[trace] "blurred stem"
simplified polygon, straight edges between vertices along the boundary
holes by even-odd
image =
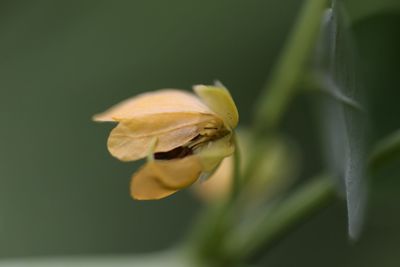
[[[210,208],[207,215],[199,225],[200,226],[194,234],[195,242],[194,241],[195,258],[201,266],[233,266],[232,263],[221,250],[223,246],[222,245],[226,238],[230,233],[236,221],[235,220],[239,196],[241,192],[241,183],[242,179],[240,166],[241,164],[241,158],[237,135],[234,132],[233,136],[233,140],[235,147],[235,151],[233,155],[232,174],[233,174],[232,181],[231,195],[220,204]]]
[[[272,75],[266,85],[257,107],[255,122],[257,132],[261,133],[266,130],[275,129],[281,119],[284,112],[294,95],[297,87],[296,85],[305,69],[316,41],[319,31],[324,11],[328,4],[328,0],[307,0],[303,6],[299,16],[291,33],[288,39],[278,62],[272,73]]]
[[[381,167],[386,163],[395,159],[400,158],[400,130],[397,130],[381,140],[377,143],[372,151],[371,155],[369,159],[369,166],[372,171],[375,171]]]
[[[237,198],[238,197],[241,185],[241,172],[240,168],[241,162],[241,158],[237,135],[234,133],[233,137],[235,148],[234,156],[233,171],[232,189],[231,196],[231,202],[234,202]]]
[[[316,177],[306,185],[299,189],[278,205],[270,212],[265,213],[260,222],[256,226],[245,233],[245,235],[233,235],[231,239],[227,240],[227,244],[231,247],[227,247],[227,254],[239,260],[248,259],[260,252],[264,252],[274,245],[278,240],[304,221],[331,203],[335,198],[335,189],[330,176],[323,174]]]
[[[302,77],[305,71],[319,33],[324,12],[328,4],[328,0],[307,0],[301,10],[299,16],[282,52],[277,64],[272,72],[272,74],[265,87],[258,103],[255,116],[253,153],[250,154],[249,163],[244,172],[245,183],[253,177],[254,166],[259,164],[264,152],[259,149],[257,145],[259,139],[268,140],[274,132],[291,100],[295,95],[298,83],[302,81]]]
[[[235,230],[240,211],[238,197],[253,175],[254,167],[259,165],[264,152],[258,144],[259,140],[270,140],[291,100],[295,95],[298,83],[307,68],[307,64],[318,36],[323,15],[329,0],[306,0],[301,10],[298,18],[269,81],[266,85],[258,103],[255,118],[253,145],[249,160],[250,164],[245,169],[244,176],[240,177],[239,163],[240,157],[239,151],[235,151],[234,177],[232,191],[232,197],[204,222],[199,229],[198,241],[196,250],[199,258],[214,263],[218,266],[230,266],[234,263],[250,257],[260,250],[272,245],[276,240],[305,219],[311,214],[323,207],[333,199],[334,193],[333,186],[324,174],[286,199],[271,213],[262,218],[262,223],[250,231],[246,236],[239,238]],[[231,245],[226,252],[224,249],[226,244]]]

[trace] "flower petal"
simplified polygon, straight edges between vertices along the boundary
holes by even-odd
[[[197,156],[193,155],[181,159],[165,160],[156,160],[147,162],[145,166],[141,168],[138,172],[133,175],[131,185],[131,194],[134,199],[159,199],[170,195],[174,193],[178,190],[189,186],[197,180],[202,171],[202,166]]]
[[[214,112],[204,104],[194,95],[190,93],[174,89],[163,89],[154,92],[141,94],[121,102],[102,113],[98,114],[93,117],[93,120],[98,121],[119,121],[123,120],[151,114],[188,112],[195,113],[213,114]]]
[[[123,161],[133,161],[147,156],[149,145],[154,138],[157,138],[157,143],[154,152],[165,152],[184,145],[197,136],[202,129],[207,126],[218,127],[224,123],[219,118],[212,115],[197,113],[164,113],[162,114],[153,114],[137,117],[133,119],[121,121],[111,132],[108,141],[108,149],[113,156]]]
[[[231,95],[227,89],[221,85],[215,86],[195,85],[193,89],[198,96],[203,100],[208,107],[221,117],[228,126],[232,129],[236,127],[238,123],[239,117],[238,111]]]
[[[194,192],[201,200],[210,201],[221,200],[227,197],[231,188],[233,172],[232,164],[233,166],[233,155],[222,160],[221,164],[218,167],[212,175],[206,180],[201,182],[194,185]]]
[[[172,189],[181,189],[187,187],[196,181],[200,175],[203,169],[203,167],[199,159],[196,155],[192,155],[184,158],[179,159],[167,160],[155,160],[154,163],[155,167],[154,169],[158,176],[158,180],[165,186]]]
[[[232,134],[230,134],[213,142],[209,142],[206,147],[201,148],[200,150],[195,152],[199,158],[201,162],[203,167],[203,171],[208,172],[213,172],[223,159],[233,154],[235,149],[232,139]]]
[[[135,199],[141,200],[145,200],[160,199],[168,196],[178,191],[173,189],[168,188],[161,184],[153,170],[154,165],[149,162],[145,165],[137,172],[133,174],[131,182],[130,189],[131,196]]]

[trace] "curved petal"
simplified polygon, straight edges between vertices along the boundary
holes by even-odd
[[[229,196],[229,192],[231,188],[233,172],[232,166],[234,161],[232,156],[222,159],[221,163],[212,175],[206,180],[201,182],[194,185],[194,191],[197,196],[202,200],[209,201],[221,200]]]
[[[202,164],[204,172],[213,172],[223,159],[233,154],[235,149],[234,144],[232,140],[232,134],[230,134],[213,142],[209,142],[206,147],[201,148],[200,150],[195,152],[199,158]]]
[[[132,198],[140,200],[151,200],[160,199],[168,196],[178,191],[173,189],[168,188],[161,184],[153,170],[154,166],[148,163],[145,165],[135,173],[133,174],[130,187],[130,193]]]
[[[198,96],[203,100],[208,107],[221,117],[228,126],[232,129],[236,127],[238,123],[239,117],[238,111],[231,95],[227,89],[221,85],[222,86],[213,86],[197,85],[192,88]]]
[[[194,95],[187,92],[174,89],[163,89],[154,92],[144,93],[128,99],[114,106],[102,113],[98,114],[93,117],[93,120],[98,121],[119,121],[133,118],[145,115],[165,113],[178,113],[183,112],[213,114],[215,113],[204,104]]]
[[[123,161],[133,161],[147,156],[149,145],[154,138],[157,138],[157,144],[153,152],[165,152],[184,145],[197,136],[204,127],[219,127],[224,123],[217,117],[211,115],[196,113],[166,113],[162,114],[154,114],[143,116],[128,120],[123,120],[112,130],[108,139],[108,149],[113,156]]]
[[[187,187],[196,181],[200,175],[203,169],[203,167],[199,159],[196,155],[192,155],[184,158],[179,159],[167,160],[156,160],[153,162],[154,170],[157,175],[158,179],[162,184],[168,188],[175,189],[181,189]]]
[[[202,171],[202,166],[198,158],[194,155],[180,159],[168,160],[156,160],[147,162],[146,165],[133,175],[131,185],[131,194],[134,199],[159,199],[170,195],[174,193],[178,190],[189,186],[197,180]]]

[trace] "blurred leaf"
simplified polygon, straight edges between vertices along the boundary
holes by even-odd
[[[14,267],[18,266],[33,267],[61,266],[66,267],[80,266],[91,267],[130,267],[134,266],[147,267],[157,267],[161,266],[166,267],[188,267],[192,265],[176,250],[170,250],[172,251],[159,252],[133,256],[134,255],[92,256],[60,257],[38,258],[26,258],[7,260],[0,260],[0,267]]]
[[[372,170],[378,169],[380,167],[391,160],[400,158],[400,130],[398,130],[381,140],[377,143],[372,151],[371,156],[369,160],[370,166]]]
[[[321,38],[316,50],[316,77],[318,85],[332,97],[322,100],[322,126],[325,138],[325,147],[329,168],[340,178],[339,182],[345,193],[347,202],[349,235],[352,239],[356,239],[360,233],[363,221],[366,197],[365,174],[365,114],[360,104],[362,100],[362,84],[357,73],[356,54],[348,22],[338,1],[333,1],[332,8],[326,12],[321,33]]]
[[[77,1],[53,0],[31,1],[0,1],[0,116],[3,126],[0,137],[3,141],[0,154],[0,257],[13,257],[49,255],[141,252],[164,248],[184,236],[200,206],[187,191],[160,202],[137,202],[130,200],[128,187],[131,174],[139,164],[125,165],[111,158],[105,146],[110,126],[101,127],[90,122],[90,116],[123,99],[145,91],[161,88],[189,88],[192,84],[208,82],[218,78],[227,82],[235,98],[240,99],[241,123],[251,118],[251,105],[284,40],[301,3],[297,0],[247,1],[109,1],[99,0]]]
[[[357,23],[372,16],[384,13],[396,13],[400,14],[400,1],[396,0],[378,0],[380,1],[372,0],[346,0],[345,3],[349,14],[353,23]]]

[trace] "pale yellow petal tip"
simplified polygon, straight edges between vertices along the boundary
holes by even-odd
[[[226,124],[232,129],[236,127],[238,123],[239,119],[239,114],[237,108],[233,99],[230,93],[227,88],[217,81],[215,85],[211,86],[205,85],[195,85],[193,88],[194,92],[198,95],[207,106],[223,119]]]
[[[106,114],[102,113],[98,113],[100,114],[96,114],[92,116],[91,120],[95,122],[114,122],[115,120],[115,122],[118,121],[113,118],[106,116]]]

